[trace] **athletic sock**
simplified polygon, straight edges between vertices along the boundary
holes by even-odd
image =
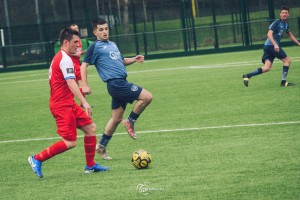
[[[129,121],[133,123],[138,119],[139,115],[140,114],[137,114],[132,111],[129,116],[128,119]]]
[[[262,68],[258,68],[258,69],[248,74],[247,73],[248,78],[252,78],[250,77],[255,76],[261,74],[262,74]]]
[[[60,141],[53,144],[47,148],[36,155],[35,156],[34,158],[39,161],[43,162],[49,159],[54,156],[59,154],[67,150],[68,150],[68,148],[64,141]]]
[[[95,165],[96,164],[94,158],[95,154],[96,144],[97,141],[96,136],[85,136],[84,139],[84,145],[86,161],[86,165],[89,167],[91,167]]]
[[[281,83],[285,83],[286,81],[289,69],[289,67],[287,66],[283,66],[282,77]]]
[[[103,134],[99,142],[99,144],[105,147],[106,147],[112,137],[113,136],[109,136],[104,133]]]

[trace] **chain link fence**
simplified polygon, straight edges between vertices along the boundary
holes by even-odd
[[[131,56],[137,54],[143,54],[149,58],[196,54],[206,52],[211,53],[241,48],[261,47],[265,40],[268,27],[273,20],[279,17],[279,10],[282,5],[287,5],[290,9],[290,15],[288,22],[294,35],[299,38],[300,32],[300,0],[255,0],[251,1],[245,0],[50,0],[46,1],[36,0],[2,0],[0,4],[0,29],[4,31],[1,35],[1,46],[0,67],[11,69],[17,67],[28,68],[41,67],[48,67],[53,56],[58,49],[56,43],[60,30],[75,22],[81,29],[81,33],[84,39],[91,42],[95,40],[91,25],[92,20],[99,17],[104,18],[109,22],[111,39],[116,42],[124,56]]]

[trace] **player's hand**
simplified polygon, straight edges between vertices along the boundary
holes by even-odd
[[[143,63],[144,61],[144,56],[142,55],[138,55],[135,57],[135,61],[139,63]]]
[[[90,105],[86,102],[87,103],[82,103],[82,105],[85,109],[87,115],[91,117],[92,115],[92,110]]]
[[[280,49],[278,45],[276,45],[275,44],[274,49],[277,53],[278,51],[279,53]]]
[[[81,88],[82,88],[82,92],[86,95],[90,95],[92,92],[89,86],[87,85],[82,85]]]

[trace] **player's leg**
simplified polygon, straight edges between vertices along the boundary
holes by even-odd
[[[148,91],[146,89],[142,89],[141,93],[140,93],[132,111],[127,119],[123,120],[122,122],[128,133],[130,137],[131,137],[136,140],[137,136],[134,130],[134,124],[139,117],[140,115],[151,102],[152,100],[152,94]]]
[[[42,163],[47,160],[76,146],[76,141],[77,137],[76,126],[75,116],[74,116],[71,108],[63,108],[61,109],[51,109],[51,111],[56,120],[56,123],[58,128],[57,133],[63,138],[62,140],[55,143],[43,150],[37,154],[29,157],[28,161],[31,166],[33,170],[40,178],[43,177],[41,167],[42,167]]]
[[[133,112],[138,115],[140,115],[145,109],[152,101],[152,94],[148,91],[145,89],[143,89],[133,109]],[[131,118],[133,121],[137,119]],[[129,117],[130,119],[130,116]]]
[[[291,59],[288,57],[286,57],[280,60],[284,61],[283,62],[282,76],[281,83],[280,85],[283,86],[293,86],[296,84],[288,82],[287,81],[287,77],[289,69],[289,67],[291,63]]]
[[[84,136],[84,147],[86,163],[85,169],[85,173],[97,172],[101,171],[105,171],[110,170],[108,169],[110,168],[101,166],[95,162],[95,152],[97,140],[96,137],[96,127],[95,123],[93,123],[92,119],[87,115],[85,111],[76,104],[75,104],[73,108],[76,117],[76,121],[77,127],[83,131],[85,135]]]
[[[33,170],[37,175],[38,177],[42,178],[43,176],[41,167],[43,162],[57,155],[66,151],[71,148],[72,148],[76,145],[76,141],[70,141],[62,140],[55,143],[43,150],[37,154],[29,157],[28,160],[28,161],[31,166]]]
[[[95,150],[97,141],[96,136],[96,125],[93,123],[92,123],[79,128],[84,132],[84,147],[86,163],[86,166],[91,167],[95,165],[96,164],[94,158],[95,154]]]
[[[113,159],[107,154],[106,148],[114,133],[117,127],[122,120],[123,115],[126,107],[126,105],[122,106],[117,107],[119,108],[112,109],[112,116],[107,123],[103,134],[97,145],[97,146],[96,150],[103,159],[109,160]],[[114,102],[113,100],[112,105],[114,108]]]
[[[250,77],[256,76],[269,71],[271,70],[272,64],[275,58],[275,53],[276,53],[272,47],[273,46],[264,46],[264,53],[262,57],[262,62],[264,65],[264,66],[253,71],[247,74],[244,74],[243,77],[243,82],[246,87],[248,87]]]
[[[104,166],[100,166],[99,164],[95,162],[94,158],[95,156],[95,152],[97,140],[96,137],[96,125],[93,123],[92,123],[79,128],[85,133],[84,140],[84,147],[86,160],[85,173],[89,173],[96,172],[105,171],[109,170],[109,168]]]

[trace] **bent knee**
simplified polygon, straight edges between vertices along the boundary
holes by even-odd
[[[64,140],[65,143],[68,149],[70,149],[76,147],[77,143],[77,141],[70,141]]]
[[[149,103],[151,103],[153,98],[152,94],[149,92],[146,98],[146,101]]]
[[[287,57],[284,59],[283,58],[284,65],[289,66],[290,65],[292,61],[291,58]]]
[[[271,67],[263,67],[262,70],[263,73],[268,72],[271,70]]]
[[[83,130],[85,132],[86,136],[91,136],[96,135],[96,132],[97,128],[95,123],[91,123],[91,124],[85,126],[80,129]]]
[[[145,92],[143,96],[144,101],[148,103],[148,104],[151,103],[151,102],[153,98],[152,94],[149,92],[145,90]]]
[[[91,128],[91,132],[96,133],[97,127],[95,123],[92,123],[91,126],[90,130]]]

